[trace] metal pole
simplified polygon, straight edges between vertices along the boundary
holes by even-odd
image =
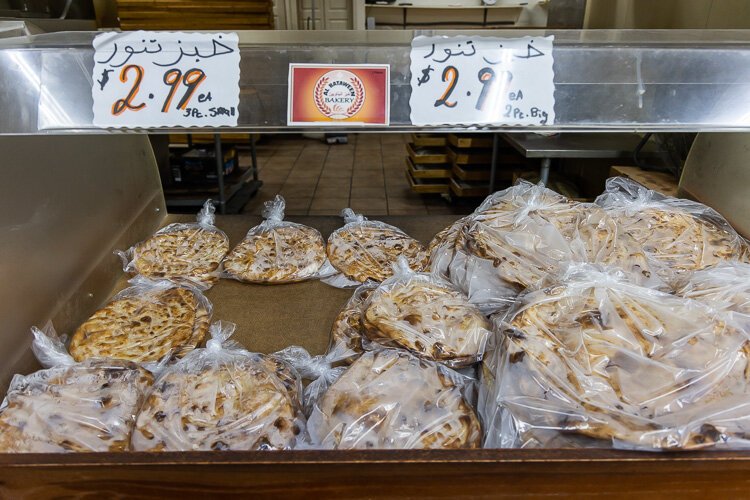
[[[497,166],[499,151],[499,133],[493,133],[493,143],[490,170],[489,195],[493,193],[495,189]]]
[[[250,148],[252,164],[253,176],[253,180],[256,181],[258,180],[258,173],[257,155],[255,141],[254,134],[250,134]]]
[[[551,162],[551,158],[545,158],[541,160],[540,177],[540,182],[546,186],[548,184],[550,172]]]
[[[224,178],[223,157],[221,139],[220,134],[214,134],[214,140],[217,174],[219,194],[219,211],[222,215],[226,213],[226,203],[224,185]]]

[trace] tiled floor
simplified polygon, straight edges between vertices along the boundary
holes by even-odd
[[[264,184],[258,195],[249,202],[244,211],[248,213],[261,214],[264,201],[271,199],[278,193],[285,197],[288,215],[338,215],[343,208],[349,207],[368,216],[389,215],[467,214],[470,208],[452,206],[438,195],[421,195],[411,192],[405,176],[405,144],[409,135],[397,134],[349,134],[349,144],[326,145],[323,141],[295,136],[274,136],[258,144],[258,159],[261,179]]]

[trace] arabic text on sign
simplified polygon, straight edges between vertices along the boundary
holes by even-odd
[[[141,31],[122,33],[107,33],[97,36],[94,42],[95,50],[92,95],[94,99],[94,125],[107,127],[212,126],[236,126],[239,102],[239,61],[238,36],[233,33],[158,33]]]
[[[416,125],[510,125],[543,126],[554,122],[554,79],[552,49],[552,37],[526,37],[515,39],[458,36],[454,37],[418,37],[413,40],[411,56],[411,122]]]

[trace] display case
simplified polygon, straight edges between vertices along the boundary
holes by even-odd
[[[6,204],[0,214],[0,315],[3,319],[0,379],[4,391],[11,374],[37,368],[30,356],[28,326],[52,317],[58,325],[73,325],[93,312],[124,279],[114,251],[138,241],[166,222],[191,219],[172,216],[167,220],[155,163],[143,133],[186,132],[167,128],[145,131],[104,130],[93,126],[91,80],[94,33],[57,33],[0,38],[0,131],[3,156],[0,162],[0,197]],[[30,454],[0,454],[0,497],[137,496],[157,498],[198,494],[209,496],[328,496],[383,498],[397,496],[612,495],[742,496],[750,485],[750,453],[738,451],[645,453],[603,449],[477,450],[446,451],[328,451]],[[750,131],[750,31],[587,31],[531,32],[555,35],[556,121],[541,127],[415,127],[409,122],[409,51],[414,32],[275,32],[240,32],[241,72],[239,124],[233,131],[275,133],[321,129],[313,127],[289,129],[286,125],[288,63],[385,63],[391,65],[391,124],[387,127],[347,126],[349,132],[512,132],[623,131]],[[252,326],[253,349],[262,350],[300,341],[313,351],[324,349],[328,339],[327,321],[347,295],[306,284],[295,287],[255,287],[251,297],[234,282],[221,292],[227,314],[232,312]],[[420,216],[388,219],[425,240],[449,222],[447,217]],[[259,218],[249,216],[218,218],[234,244]],[[327,234],[341,223],[338,218],[299,218]],[[518,37],[526,32],[483,31],[483,35]]]

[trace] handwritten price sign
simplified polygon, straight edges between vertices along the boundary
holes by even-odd
[[[411,62],[411,120],[414,125],[512,125],[542,126],[554,123],[554,78],[552,49],[553,37],[526,37],[514,39],[457,36],[453,37],[417,37],[412,41]]]
[[[95,49],[92,92],[93,97],[94,125],[101,127],[131,128],[163,127],[212,127],[237,125],[239,100],[239,62],[238,37],[236,33],[206,33],[154,32],[137,31],[124,33],[107,33],[96,36],[93,43]]]

